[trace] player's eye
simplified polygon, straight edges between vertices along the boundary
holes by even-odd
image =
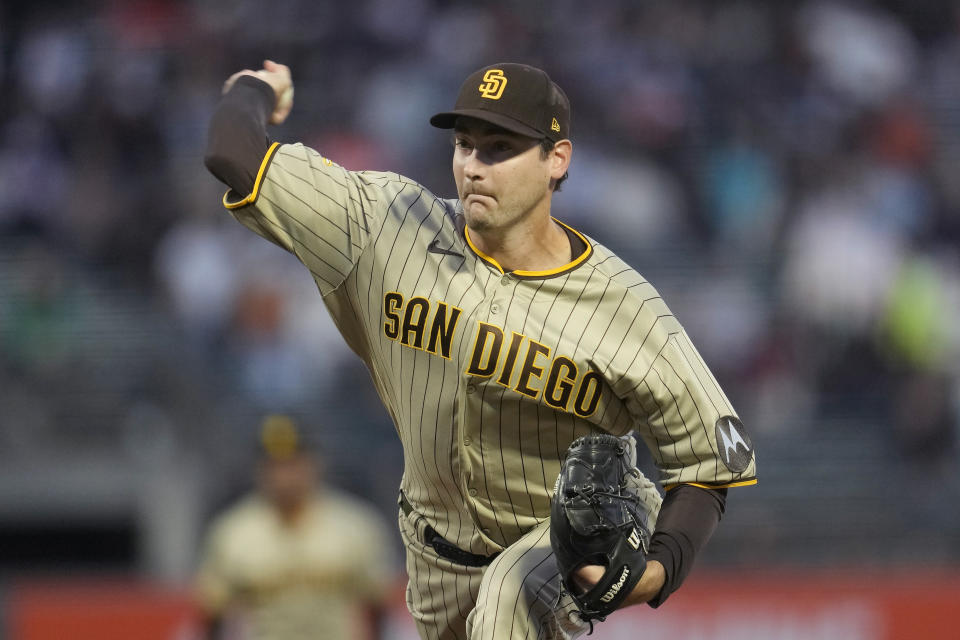
[[[469,141],[464,138],[459,137],[455,137],[453,141],[454,146],[458,149],[467,150],[472,149],[472,145]]]

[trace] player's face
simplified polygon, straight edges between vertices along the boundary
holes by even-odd
[[[480,232],[506,229],[525,218],[532,212],[545,207],[549,212],[550,182],[552,177],[552,164],[549,157],[544,157],[538,140],[510,132],[481,121],[469,118],[459,118],[454,135],[453,171],[459,196],[463,206],[467,224],[471,230]]]
[[[262,464],[260,477],[261,489],[270,501],[282,510],[294,508],[301,504],[314,491],[316,476],[316,468],[311,458],[302,454],[287,459],[266,461]]]

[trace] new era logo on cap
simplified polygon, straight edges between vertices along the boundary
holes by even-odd
[[[438,113],[430,119],[431,124],[439,128],[450,129],[454,127],[458,117],[465,116],[476,118],[520,134],[539,139],[547,138],[555,142],[569,137],[570,115],[569,101],[564,93],[543,70],[527,65],[515,63],[500,63],[480,69],[469,75],[461,87],[455,106],[452,111]]]

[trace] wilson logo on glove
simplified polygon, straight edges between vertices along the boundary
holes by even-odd
[[[613,598],[620,590],[624,584],[630,572],[629,567],[625,567],[617,583],[614,584],[600,599],[604,602],[610,602]]]

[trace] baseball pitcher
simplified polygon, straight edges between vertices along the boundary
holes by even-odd
[[[551,203],[571,165],[570,110],[566,94],[541,69],[514,63],[493,64],[469,74],[452,109],[432,116],[431,125],[452,131],[452,167],[458,198],[442,199],[411,179],[392,173],[347,170],[308,146],[270,142],[265,125],[284,121],[294,102],[289,68],[267,60],[261,70],[243,70],[230,78],[211,122],[206,167],[229,187],[222,204],[246,227],[295,255],[309,270],[344,339],[364,362],[401,439],[405,458],[397,510],[408,570],[407,604],[423,639],[571,638],[617,608],[645,602],[659,607],[681,584],[724,511],[727,488],[756,483],[753,447],[744,426],[685,332],[652,285],[600,243],[551,216]],[[636,432],[659,466],[666,497],[634,468],[630,432]]]

